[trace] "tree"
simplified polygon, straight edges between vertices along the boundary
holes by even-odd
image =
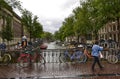
[[[6,26],[3,26],[1,33],[1,34],[3,41],[7,40],[8,44],[8,45],[9,46],[9,40],[10,42],[13,38],[12,23],[12,17],[8,16],[6,18]],[[8,50],[10,48],[8,47]]]
[[[64,37],[70,37],[74,36],[74,30],[70,30],[73,29],[74,24],[74,20],[73,16],[69,16],[67,19],[66,17],[63,23],[62,22],[62,27],[60,28],[58,32],[55,33],[55,37],[60,40],[62,41],[66,38]]]
[[[57,40],[61,39],[60,38],[59,33],[59,31],[56,31],[54,34],[54,38]]]
[[[22,14],[22,24],[25,25],[25,29],[26,28],[30,35],[30,40],[31,42],[32,34],[31,36],[32,32],[32,26],[33,28],[32,19],[33,14],[29,11],[28,10],[24,10]]]
[[[40,35],[43,31],[42,25],[39,23],[37,19],[39,18],[37,16],[33,16],[33,15],[30,11],[26,10],[24,10],[22,14],[22,20],[23,26],[24,24],[27,30],[30,35],[30,42],[32,38],[40,37]]]
[[[49,32],[44,32],[42,35],[42,37],[44,40],[45,41],[51,42],[49,41],[53,40],[53,34]]]
[[[58,34],[58,36],[60,41],[64,41],[65,37],[67,37],[67,34],[65,30],[66,26],[65,27],[63,23],[63,26],[59,29]]]
[[[63,37],[63,36],[72,35],[72,33],[75,33],[76,36],[78,36],[78,39],[80,35],[86,36],[86,34],[90,34],[91,33],[94,41],[94,39],[98,39],[98,31],[100,28],[104,27],[105,24],[109,22],[117,22],[119,33],[120,34],[120,6],[119,3],[120,3],[120,0],[86,0],[81,2],[81,6],[77,7],[76,9],[73,10],[73,13],[74,14],[72,18],[73,19],[73,24],[72,21],[70,21],[70,17],[66,18],[65,21],[63,22],[63,25],[61,26],[62,28],[59,29],[59,32],[58,32],[59,36]],[[67,32],[68,30],[72,29],[71,27],[69,27],[71,25],[73,26],[73,30],[69,32]],[[120,35],[117,36],[119,37],[119,41],[120,41]],[[62,34],[61,33],[64,33],[63,36],[61,36]],[[74,32],[72,32],[74,30]],[[65,34],[67,34],[65,35]]]
[[[33,25],[34,27],[32,29],[32,36],[35,40],[35,38],[40,38],[42,33],[43,33],[43,28],[41,24],[39,23],[37,19],[39,18],[36,16],[33,18]]]
[[[74,20],[73,16],[68,16],[70,17],[66,18],[63,24],[64,27],[65,25],[65,27],[64,31],[65,29],[64,34],[66,34],[66,36],[69,36],[74,35],[74,30],[70,30],[73,29],[74,24]]]
[[[120,41],[120,34],[119,36],[120,32],[120,4],[119,6],[120,0],[98,0],[98,4],[99,14],[101,14],[101,16],[105,18],[106,23],[111,22],[117,22],[118,29],[119,33],[118,34],[118,38],[119,40],[117,41]],[[120,42],[119,43],[120,45]]]
[[[23,10],[21,4],[21,2],[17,0],[1,0],[7,2],[8,4],[9,5],[13,8],[20,10],[20,11]]]

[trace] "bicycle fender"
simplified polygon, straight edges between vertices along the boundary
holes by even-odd
[[[11,60],[12,59],[10,55],[8,54],[3,55],[6,56],[4,55],[8,56],[10,59]]]

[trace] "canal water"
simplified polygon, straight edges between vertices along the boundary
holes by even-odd
[[[65,49],[65,47],[64,46],[60,46],[58,45],[54,42],[49,42],[51,43],[44,43],[49,47],[46,49]]]
[[[59,63],[59,59],[60,53],[62,53],[64,51],[65,47],[63,46],[58,45],[54,42],[49,42],[51,43],[43,43],[48,46],[47,49],[48,50],[42,50],[43,57],[44,57],[47,63]],[[63,50],[62,51],[62,49],[63,49]]]
[[[44,71],[44,69],[46,70],[48,71],[46,72],[53,73],[53,71],[56,70],[52,68],[57,67],[59,68],[59,66],[55,66],[59,64],[59,57],[60,53],[59,49],[65,49],[65,47],[63,46],[57,45],[56,42],[51,42],[49,43],[43,43],[48,46],[47,49],[48,50],[44,50],[42,51],[43,53],[43,57],[45,58],[46,62],[45,68],[44,65],[40,65],[40,68],[42,68],[43,68],[43,71],[42,69],[40,70],[41,72],[42,73],[33,72],[29,71],[29,69],[28,67],[28,71],[27,73],[26,69],[27,70],[27,68],[25,69],[26,68],[20,68],[20,70],[19,69],[19,67],[18,66],[15,68],[18,68],[17,72],[18,71],[19,71],[21,72],[20,73],[18,77],[13,78],[9,78],[7,79],[54,79],[52,78],[47,78],[45,76],[42,77],[44,77],[46,78],[37,78],[40,77],[38,76],[43,74],[44,75],[44,74],[46,71]],[[32,71],[36,71],[33,69],[37,69],[39,71],[39,69],[35,64],[32,69]],[[38,75],[34,75],[32,78],[32,75],[34,74],[40,74]],[[48,76],[46,73],[45,75]],[[33,74],[31,74],[30,74],[31,72]],[[26,77],[24,77],[25,74]],[[53,76],[54,74],[51,75]],[[46,67],[47,65],[47,69]],[[30,73],[28,73],[28,72],[30,72]],[[28,78],[27,77],[28,75]],[[1,79],[1,76],[0,78]]]

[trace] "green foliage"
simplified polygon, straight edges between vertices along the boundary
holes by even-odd
[[[56,31],[55,34],[55,38],[62,41],[66,38],[64,37],[67,37],[75,34],[73,28],[74,24],[74,20],[73,16],[68,16],[70,17],[66,18],[62,24],[62,27],[58,30],[60,31]]]
[[[74,23],[74,19],[73,16],[68,16],[70,17],[66,18],[63,24],[64,28],[64,34],[67,36],[74,35],[74,30],[72,30],[73,28]]]
[[[31,30],[30,30],[32,26],[32,18],[33,14],[29,11],[25,9],[22,13],[22,22],[24,26],[25,24],[27,31],[28,29],[29,34]]]
[[[30,41],[32,37],[33,38],[35,39],[36,38],[40,38],[43,31],[43,27],[42,26],[38,21],[38,17],[37,16],[33,16],[33,14],[29,11],[28,10],[24,10],[22,14],[22,20],[23,26],[24,24],[26,28],[30,35]]]
[[[75,20],[76,20],[74,24],[74,29],[78,36],[79,35],[84,35],[90,33],[91,29],[91,27],[89,17],[89,11],[88,11],[86,6],[85,6],[81,8],[79,7],[77,8],[73,11],[75,15]]]
[[[57,30],[54,34],[54,38],[57,40],[60,39],[59,32]]]
[[[38,17],[36,15],[33,20],[33,25],[34,27],[32,29],[32,37],[35,38],[40,38],[42,33],[43,33],[43,28],[41,24],[37,21]]]
[[[9,4],[4,1],[6,0],[0,0],[0,8],[6,8],[11,11],[13,11],[11,6],[7,5]]]
[[[21,3],[20,1],[16,0],[4,0],[7,4],[13,8],[17,9],[21,11],[22,10]]]
[[[0,7],[6,8],[7,9],[12,12],[13,12],[13,8],[15,8],[19,10],[22,10],[21,3],[20,1],[16,0],[0,0]]]
[[[2,39],[5,40],[6,38],[7,41],[11,41],[13,38],[12,25],[12,18],[8,16],[6,18],[6,26],[3,26],[1,34],[2,35]]]
[[[62,25],[58,32],[54,33],[57,35],[54,35],[58,38],[63,40],[63,38],[74,35],[75,34],[77,36],[82,35],[86,35],[92,33],[90,34],[94,34],[95,38],[99,35],[96,34],[98,34],[98,30],[103,27],[106,23],[111,22],[113,22],[117,20],[118,24],[119,28],[120,27],[119,23],[120,13],[120,4],[119,6],[120,0],[84,0],[86,1],[81,1],[81,6],[78,7],[73,10],[73,16],[71,17],[65,18],[65,20]],[[120,40],[120,37],[119,38]]]
[[[52,33],[48,32],[43,32],[42,37],[42,39],[49,41],[53,40],[53,38],[54,38]]]

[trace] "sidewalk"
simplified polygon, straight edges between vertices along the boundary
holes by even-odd
[[[91,62],[83,63],[79,64],[75,64],[67,63],[69,64],[61,63],[62,64],[58,63],[46,63],[46,65],[42,65],[38,66],[37,64],[33,64],[35,65],[29,68],[21,68],[16,65],[18,64],[12,64],[8,66],[0,66],[0,78],[19,79],[107,79],[105,78],[112,79],[120,79],[120,63],[116,64],[110,64],[104,61],[101,63],[104,65],[105,69],[101,71],[96,64],[96,71],[94,74],[91,70]]]

